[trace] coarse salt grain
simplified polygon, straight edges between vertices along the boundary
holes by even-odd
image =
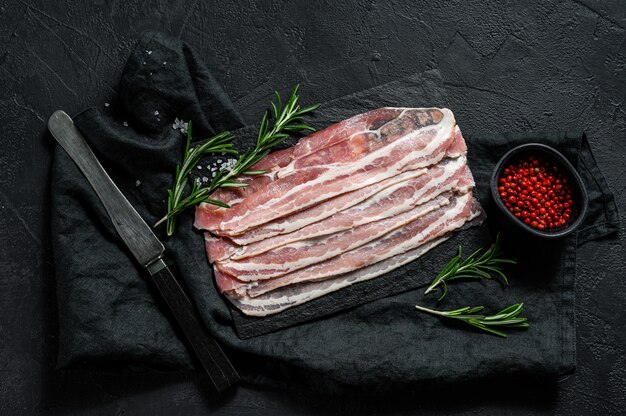
[[[137,187],[139,187],[141,185],[141,181],[140,180],[136,180],[135,185]]]
[[[197,168],[198,170],[202,170],[202,166],[200,165],[198,165]]]
[[[109,107],[110,104],[107,102],[104,103],[105,107]]]
[[[124,127],[128,127],[128,123],[125,121],[124,120],[123,125]]]
[[[237,160],[235,159],[228,159],[225,163],[221,164],[221,168],[227,170],[232,170],[232,169],[235,165]],[[219,160],[218,161],[219,163]]]
[[[159,115],[159,111],[157,110],[155,110],[154,113],[155,116],[158,116]]]
[[[151,50],[146,50],[146,52],[149,56],[152,52]]]

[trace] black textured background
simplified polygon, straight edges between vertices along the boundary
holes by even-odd
[[[589,243],[580,249],[577,282],[577,372],[572,376],[544,390],[521,391],[514,386],[485,386],[495,390],[464,392],[459,390],[373,400],[344,398],[322,399],[306,392],[288,394],[242,386],[219,400],[206,393],[209,387],[195,374],[121,374],[109,371],[55,371],[56,325],[54,269],[49,232],[49,182],[52,140],[45,130],[45,120],[58,107],[72,114],[90,105],[102,106],[114,97],[121,69],[133,44],[144,30],[161,30],[188,41],[200,53],[248,121],[256,120],[274,88],[287,89],[300,79],[303,83],[303,101],[324,101],[427,69],[439,69],[453,98],[452,107],[464,132],[585,128],[599,164],[617,198],[625,224],[626,122],[626,5],[622,0],[600,1],[591,0],[503,2],[430,1],[250,2],[244,5],[229,2],[105,1],[0,1],[0,250],[0,414],[151,414],[349,414],[620,414],[626,407],[626,332],[624,300],[626,296],[624,234],[617,240]]]

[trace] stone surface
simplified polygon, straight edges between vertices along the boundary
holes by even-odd
[[[0,1],[0,118],[2,122],[0,171],[0,415],[130,414],[162,415],[226,414],[442,414],[620,414],[626,406],[626,326],[624,302],[626,294],[624,234],[616,240],[586,244],[580,249],[577,282],[578,372],[557,384],[537,387],[489,386],[490,391],[442,392],[383,398],[321,398],[309,393],[284,393],[243,386],[221,398],[213,397],[200,377],[186,374],[122,374],[111,370],[55,371],[56,315],[54,269],[49,230],[49,181],[52,141],[45,129],[45,119],[59,107],[72,114],[88,106],[102,106],[113,101],[120,72],[134,42],[144,30],[161,30],[186,40],[198,50],[249,122],[257,120],[274,88],[286,90],[297,81],[303,81],[303,101],[323,101],[428,69],[439,69],[453,98],[451,106],[465,132],[585,128],[599,164],[617,198],[624,225],[626,210],[626,113],[623,106],[626,88],[626,4],[620,0],[599,2],[591,0],[504,2],[437,1],[433,2],[392,1],[294,2],[254,1],[243,7],[233,2],[164,2],[57,0]]]

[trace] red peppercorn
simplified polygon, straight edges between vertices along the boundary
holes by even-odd
[[[541,156],[530,156],[521,159],[507,166],[498,180],[498,192],[508,210],[525,223],[540,230],[557,228],[566,225],[572,216],[572,207],[574,203],[572,196],[572,191],[568,184],[567,178],[565,178],[558,167],[553,165]]]

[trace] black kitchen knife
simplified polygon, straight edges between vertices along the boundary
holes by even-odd
[[[163,259],[165,249],[150,228],[120,191],[101,165],[70,117],[65,112],[58,110],[49,118],[48,127],[54,137],[74,161],[93,187],[109,215],[116,230],[140,264],[147,269],[189,342],[217,390],[221,392],[239,380],[238,374],[218,344],[205,327],[193,305],[180,286]]]

